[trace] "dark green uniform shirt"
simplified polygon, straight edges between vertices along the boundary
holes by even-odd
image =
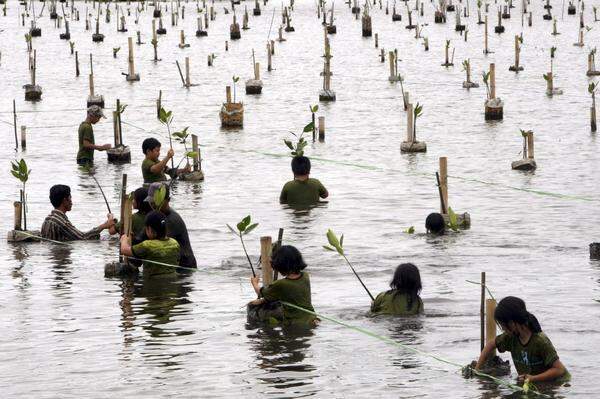
[[[501,353],[508,351],[510,352],[517,371],[519,375],[527,374],[532,375],[537,375],[546,371],[551,368],[554,362],[559,359],[556,351],[548,337],[542,332],[538,333],[534,333],[527,344],[523,345],[518,337],[510,334],[504,333],[496,337],[495,341],[497,349]],[[557,380],[560,382],[567,382],[570,378],[568,371]]]
[[[396,290],[390,290],[379,294],[378,294],[371,306],[371,312],[378,314],[395,315],[404,316],[422,314],[424,310],[423,302],[419,296],[412,303],[410,307],[408,305],[409,296],[406,294],[396,294]]]
[[[166,181],[167,180],[164,171],[160,171],[159,173],[153,173],[151,170],[152,166],[156,165],[160,161],[155,161],[146,158],[142,163],[142,172],[144,183],[150,183]]]
[[[145,227],[145,221],[146,213],[143,213],[139,211],[132,215],[132,232],[134,237],[138,236],[144,231]]]
[[[82,161],[86,161],[93,164],[94,154],[94,149],[85,149],[83,146],[83,141],[86,140],[92,144],[96,144],[95,143],[92,125],[85,121],[80,124],[78,131],[78,135],[79,149],[77,155],[77,161],[81,163]]]
[[[176,272],[176,267],[166,266],[152,262],[157,262],[177,266],[179,263],[179,245],[175,239],[171,238],[146,240],[132,247],[133,256],[140,259],[144,259],[143,266],[144,275],[151,275],[149,276],[175,274]]]
[[[260,292],[263,298],[268,301],[284,301],[297,306],[315,312],[311,302],[311,294],[310,281],[308,273],[302,271],[301,277],[295,280],[286,278],[274,281],[270,286],[261,288]],[[285,322],[310,322],[317,318],[313,315],[305,312],[285,305],[283,305],[283,309]]]
[[[304,181],[297,180],[295,179],[286,183],[283,188],[280,195],[280,203],[295,206],[306,206],[313,205],[319,202],[319,198],[323,196],[328,192],[319,180],[313,178],[309,178]]]

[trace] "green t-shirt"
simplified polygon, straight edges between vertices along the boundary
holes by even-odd
[[[86,140],[90,142],[91,144],[95,144],[93,129],[91,124],[87,122],[82,122],[79,127],[78,131],[78,135],[79,149],[77,155],[77,161],[86,160],[93,162],[94,156],[94,149],[85,149],[83,146],[83,141]]]
[[[154,174],[151,170],[152,166],[156,165],[160,161],[156,161],[146,158],[142,163],[142,172],[144,183],[150,183],[166,181],[167,180],[165,175],[164,170]]]
[[[270,286],[261,288],[261,294],[264,299],[268,301],[284,301],[314,312],[314,309],[311,302],[311,294],[310,281],[308,273],[302,271],[301,277],[295,280],[286,278],[274,281]],[[282,304],[285,319],[284,322],[310,322],[317,318],[313,315],[305,312]]]
[[[145,222],[146,220],[146,214],[139,211],[131,215],[131,233],[132,231],[134,237],[137,237],[143,231],[146,226]]]
[[[177,268],[158,264],[152,262],[158,262],[173,265],[179,265],[179,244],[172,238],[146,240],[132,247],[133,256],[140,259],[144,259],[143,265],[144,267],[144,275],[152,275],[175,274]]]
[[[295,179],[286,183],[283,187],[280,196],[280,203],[295,206],[306,206],[313,205],[319,202],[319,198],[323,196],[328,192],[319,180],[313,178],[309,178],[304,181],[297,180]]]
[[[409,296],[403,293],[395,295],[397,290],[390,290],[379,294],[378,294],[371,306],[371,312],[377,314],[396,315],[403,316],[416,315],[424,312],[424,308],[423,303],[420,297],[412,301],[410,308],[408,305]]]
[[[508,351],[510,352],[517,371],[519,375],[527,374],[532,375],[537,375],[546,371],[551,368],[553,364],[559,357],[549,338],[542,332],[538,333],[534,333],[527,344],[523,345],[518,337],[510,334],[504,333],[496,337],[495,341],[497,349],[501,353]],[[565,382],[570,379],[570,375],[568,371],[556,381]]]

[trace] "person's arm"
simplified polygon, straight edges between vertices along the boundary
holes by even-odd
[[[107,221],[92,229],[86,232],[82,232],[74,226],[67,219],[66,223],[61,223],[64,235],[70,240],[92,240],[99,239],[100,234],[103,230],[108,228],[114,224],[114,219],[112,218],[112,214],[109,214],[107,220]]]
[[[497,340],[493,339],[487,342],[482,351],[475,367],[476,370],[479,370],[483,365],[492,353],[495,348],[496,350],[496,341]]]
[[[323,184],[319,182],[319,196],[324,199],[328,197],[329,195],[328,191],[327,190],[323,185]]]
[[[150,170],[153,174],[157,174],[162,172],[165,168],[169,160],[174,156],[174,152],[173,149],[169,149],[166,156],[159,162],[151,166]]]
[[[259,276],[255,276],[251,278],[251,283],[258,297],[259,295],[260,297],[260,288],[259,281],[260,283],[260,278]]]
[[[121,254],[125,256],[133,256],[132,246],[131,245],[130,239],[127,235],[122,235],[120,239],[120,244]]]
[[[113,147],[109,144],[99,145],[92,144],[89,140],[85,139],[83,141],[83,148],[86,149],[96,150],[101,151],[109,149]]]
[[[555,360],[550,368],[544,372],[536,375],[531,375],[527,374],[519,376],[519,380],[528,380],[531,382],[540,382],[556,380],[565,374],[566,369],[562,363],[559,359]]]
[[[287,204],[288,200],[287,199],[287,192],[285,184],[280,194],[279,200],[280,204]]]

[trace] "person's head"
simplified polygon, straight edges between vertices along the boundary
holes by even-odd
[[[271,258],[272,268],[285,276],[290,274],[299,273],[306,268],[306,265],[299,250],[293,246],[289,245],[282,245]]]
[[[135,190],[133,194],[133,208],[143,213],[149,213],[152,209],[149,203],[145,201],[148,195],[148,189],[142,187]]]
[[[169,185],[165,183],[161,182],[156,182],[150,184],[147,191],[147,196],[143,202],[146,202],[151,209],[155,209],[156,205],[154,201],[155,194],[163,187],[165,188],[165,197],[163,202],[160,208],[161,211],[165,212],[169,209],[170,193]]]
[[[103,113],[102,108],[101,108],[97,105],[93,105],[87,108],[87,120],[92,124],[96,124],[101,118],[105,118],[105,116]]]
[[[160,155],[161,143],[157,139],[153,138],[148,138],[143,141],[142,146],[142,150],[146,157],[153,160],[158,160]]]
[[[425,225],[427,232],[434,234],[444,234],[445,228],[446,227],[444,217],[439,213],[431,213],[426,217]]]
[[[71,191],[69,186],[58,184],[60,185],[55,185],[50,188],[49,198],[51,203],[55,209],[59,209],[65,212],[70,211],[72,207]]]
[[[416,301],[422,289],[420,273],[417,267],[411,263],[402,263],[396,269],[392,281],[389,283],[391,288],[397,292],[394,294],[408,294],[408,305],[410,309],[415,301]]]
[[[503,330],[513,335],[519,336],[520,332],[523,328],[529,329],[531,333],[537,333],[542,331],[541,327],[536,317],[527,311],[525,303],[522,299],[513,296],[509,296],[502,299],[498,304],[494,313],[494,318]]]
[[[309,158],[304,156],[297,156],[292,159],[291,164],[292,171],[295,176],[302,176],[309,175],[311,170],[311,163]]]
[[[156,211],[152,211],[145,217],[145,228],[146,234],[149,239],[164,239],[166,236],[167,228],[167,224],[165,215],[160,212]]]

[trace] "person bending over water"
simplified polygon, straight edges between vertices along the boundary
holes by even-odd
[[[152,211],[145,217],[145,232],[147,239],[137,244],[132,246],[130,236],[122,235],[120,241],[121,252],[123,255],[133,257],[143,261],[143,270],[144,276],[171,275],[176,275],[176,268],[179,264],[179,258],[180,250],[179,245],[175,239],[167,237],[167,218],[160,212],[156,211]]]
[[[570,374],[560,360],[556,351],[548,337],[544,334],[536,317],[527,311],[525,303],[522,299],[508,295],[499,302],[494,314],[494,318],[504,332],[494,339],[487,342],[474,368],[479,370],[485,363],[495,348],[501,353],[506,351],[510,352],[521,382],[527,380],[533,382],[555,381],[562,383],[570,380]]]
[[[319,180],[309,177],[311,169],[311,164],[309,158],[304,156],[295,156],[291,162],[291,166],[294,176],[294,180],[288,182],[284,185],[280,194],[280,203],[292,206],[310,206],[318,203],[320,198],[326,199],[329,194],[327,190]]]
[[[255,291],[260,298],[250,303],[253,305],[261,305],[267,302],[284,301],[310,311],[314,312],[311,300],[311,291],[309,274],[303,271],[307,266],[304,262],[301,254],[294,246],[288,245],[282,245],[275,253],[272,259],[272,268],[285,277],[285,278],[277,280],[267,287],[259,287],[260,278],[257,276],[251,278],[251,283]],[[284,324],[298,323],[315,324],[317,319],[314,315],[292,307],[282,304],[283,310]]]
[[[142,187],[135,190],[133,194],[133,198],[132,207],[138,211],[132,215],[132,229],[133,237],[137,237],[144,232],[145,226],[145,218],[152,210],[150,204],[146,201],[145,201],[148,195],[148,190]]]
[[[51,213],[47,216],[42,225],[40,235],[44,238],[57,241],[92,240],[96,240],[100,238],[100,234],[103,230],[108,229],[110,234],[116,234],[115,222],[113,215],[109,213],[105,222],[87,232],[83,232],[73,226],[66,215],[67,212],[71,211],[73,203],[72,202],[70,187],[65,185],[55,185],[51,187],[49,195],[50,201],[54,208]]]
[[[432,234],[441,235],[445,233],[445,229],[446,225],[443,216],[439,213],[432,213],[427,216],[425,223],[427,233]]]
[[[422,287],[420,275],[418,268],[413,263],[404,263],[397,267],[390,285],[391,289],[377,295],[371,306],[371,312],[375,314],[396,315],[402,316],[415,315],[423,313],[424,309],[423,303],[420,297]]]

